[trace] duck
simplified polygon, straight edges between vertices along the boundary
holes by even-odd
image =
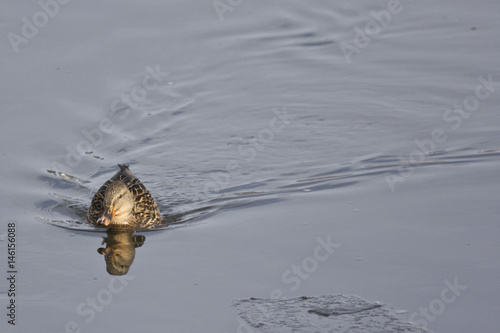
[[[161,221],[160,211],[156,202],[150,193],[142,183],[130,170],[128,165],[118,164],[119,169],[114,176],[103,184],[95,194],[88,209],[86,218],[87,222],[99,227],[126,227],[136,229],[151,229],[158,225]]]

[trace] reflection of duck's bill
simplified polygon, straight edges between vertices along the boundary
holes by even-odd
[[[106,260],[110,260],[115,257],[116,253],[117,252],[110,247],[106,247],[108,248],[99,248],[97,251],[99,254],[104,255],[104,256]]]
[[[116,213],[112,206],[108,208],[103,216],[97,220],[97,223],[102,225],[107,226],[111,223],[111,221],[115,214]]]

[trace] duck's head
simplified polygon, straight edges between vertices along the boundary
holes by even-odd
[[[127,225],[132,217],[132,213],[134,206],[134,199],[132,194],[128,189],[124,182],[120,181],[117,181],[110,184],[107,188],[104,194],[104,202],[105,208],[103,216],[96,221],[104,226],[113,225]]]

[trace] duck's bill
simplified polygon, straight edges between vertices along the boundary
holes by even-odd
[[[100,218],[99,218],[97,222],[99,225],[108,226],[111,222],[111,221],[108,217],[104,216]]]
[[[104,226],[108,226],[111,222],[112,219],[115,214],[115,210],[111,208],[112,209],[107,210],[103,216],[97,220],[97,223]]]
[[[110,260],[115,257],[116,253],[117,252],[109,247],[105,249],[103,253],[106,259],[109,260]]]

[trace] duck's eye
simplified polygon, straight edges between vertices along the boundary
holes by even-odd
[[[123,194],[120,194],[118,197],[118,199],[121,199],[123,196]]]

